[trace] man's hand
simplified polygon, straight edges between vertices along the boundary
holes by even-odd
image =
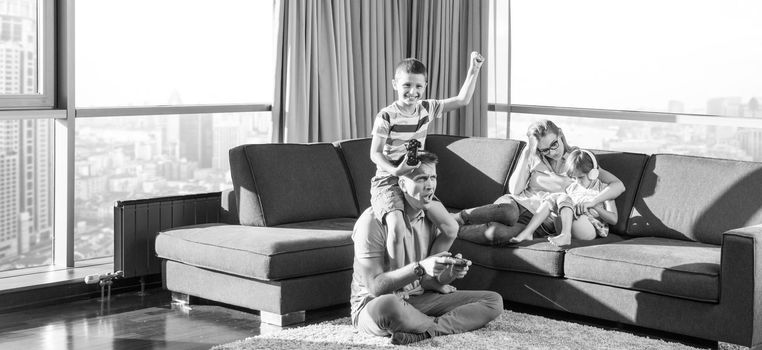
[[[469,72],[474,73],[478,73],[485,60],[483,56],[474,50],[471,54],[470,61],[470,65]]]
[[[424,259],[419,262],[428,276],[435,278],[439,276],[446,268],[448,268],[447,262],[449,257],[451,256],[451,252],[442,252],[428,257]]]
[[[469,266],[473,263],[469,260],[463,259],[461,254],[459,253],[449,259],[447,268],[442,271],[442,273],[437,276],[437,280],[440,284],[447,285],[453,281],[465,277],[469,269]]]

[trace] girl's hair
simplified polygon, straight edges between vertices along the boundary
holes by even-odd
[[[557,135],[564,147],[564,150],[569,151],[571,147],[569,146],[561,129],[556,124],[549,120],[545,119],[540,120],[536,121],[529,126],[527,132],[527,138],[534,138],[536,142],[534,142],[534,148],[533,153],[538,157],[542,156],[537,150],[537,145],[540,139],[548,134],[552,134]]]
[[[573,150],[568,154],[565,162],[566,172],[567,176],[571,177],[575,171],[581,173],[588,174],[594,167],[593,160],[587,152],[583,152],[582,150],[577,148]]]

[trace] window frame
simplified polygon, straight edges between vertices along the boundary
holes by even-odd
[[[0,109],[5,110],[18,109],[16,110],[33,109],[53,109],[55,105],[56,87],[56,42],[55,38],[57,21],[56,20],[56,9],[54,0],[38,0],[38,6],[37,10],[38,18],[37,26],[38,30],[38,40],[37,51],[38,61],[37,68],[38,74],[38,83],[42,85],[41,93],[35,94],[4,94],[0,95]],[[39,80],[39,75],[42,75],[42,80]]]

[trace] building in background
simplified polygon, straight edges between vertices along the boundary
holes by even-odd
[[[52,257],[52,219],[53,215],[52,200],[52,122],[44,120],[2,120],[0,124],[0,271],[8,266],[21,267],[48,263]],[[0,94],[38,94],[37,17],[36,0],[1,0],[0,5]]]

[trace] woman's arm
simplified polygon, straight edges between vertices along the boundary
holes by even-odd
[[[625,186],[616,176],[602,168],[599,168],[599,179],[608,186],[598,194],[590,203],[593,203],[589,206],[593,206],[599,203],[603,203],[607,200],[614,200],[625,191]]]
[[[524,191],[527,187],[530,175],[529,171],[530,157],[530,148],[528,144],[523,150],[518,160],[514,171],[509,178],[509,184],[508,189],[511,194],[518,194]]]
[[[594,210],[598,214],[597,217],[601,219],[610,225],[615,225],[618,221],[618,215],[616,205],[613,200],[609,200],[604,203],[601,203],[590,209]]]

